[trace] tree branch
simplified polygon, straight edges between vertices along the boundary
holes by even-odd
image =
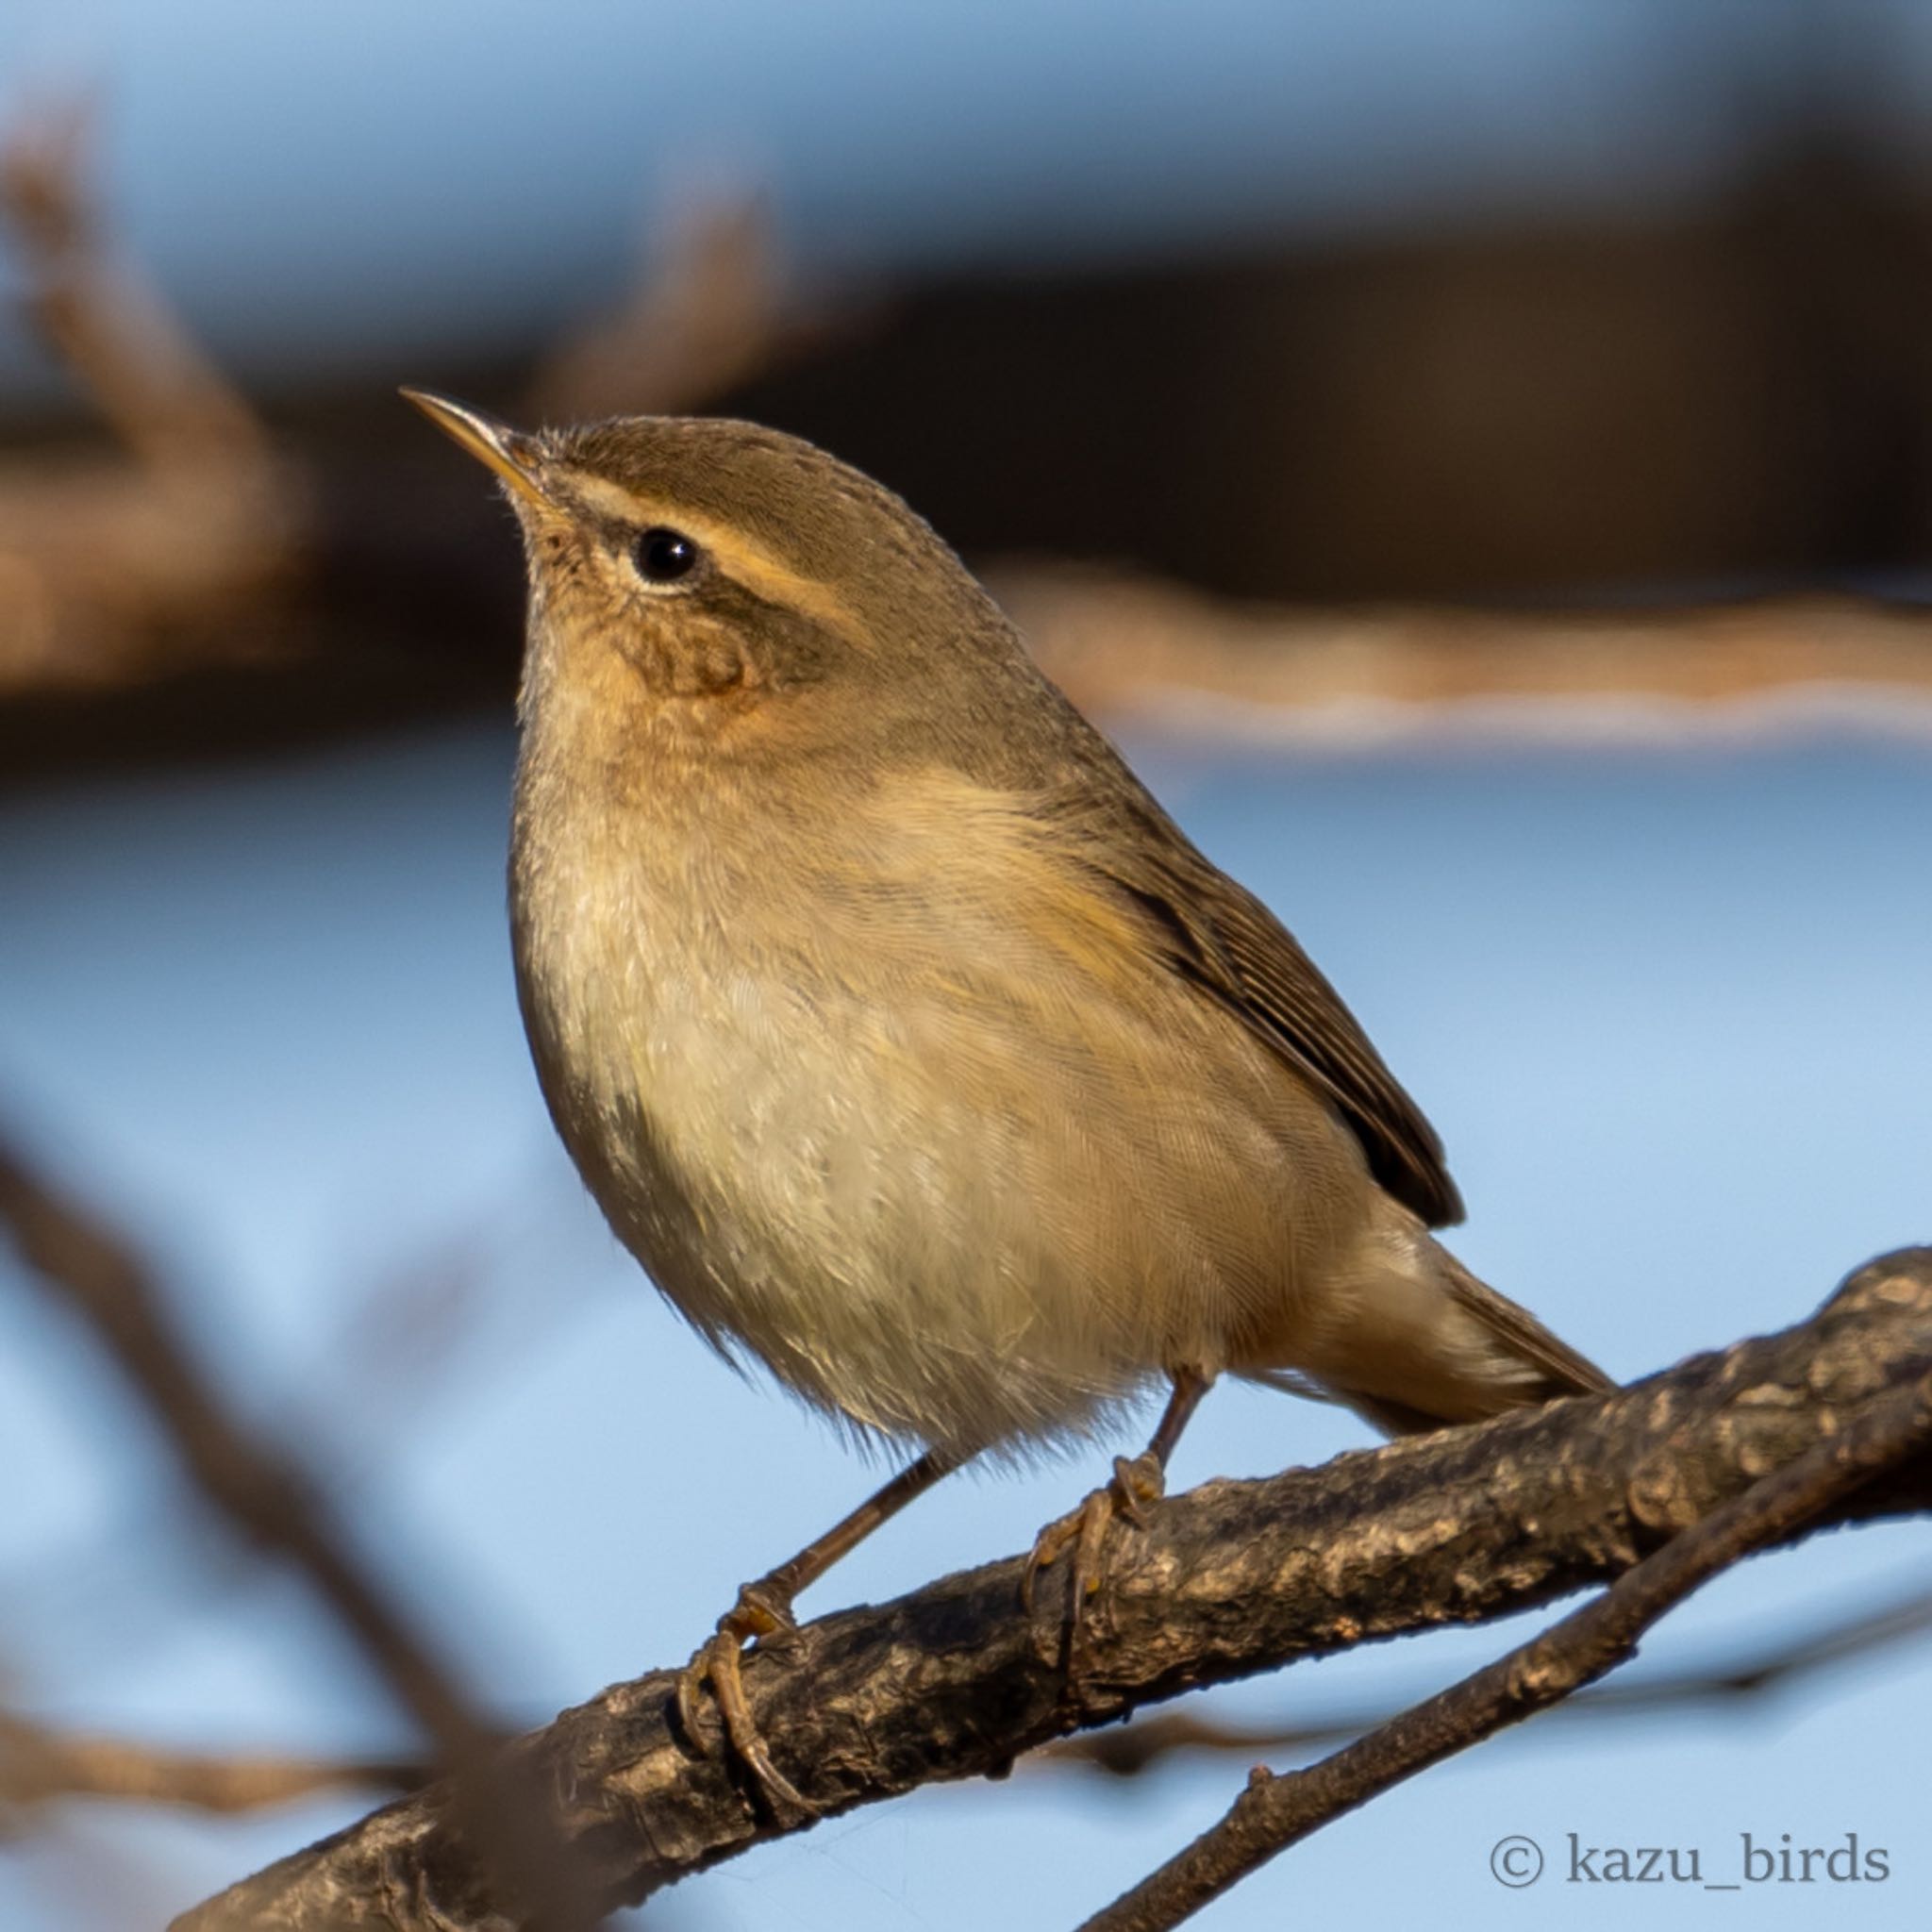
[[[1921,1591],[1897,1603],[1830,1624],[1809,1636],[1726,1657],[1709,1668],[1654,1674],[1574,1696],[1550,1714],[1552,1720],[1639,1716],[1700,1705],[1733,1711],[1844,1661],[1893,1644],[1924,1639],[1932,1629],[1932,1591]],[[1236,1724],[1179,1711],[1056,1743],[1033,1761],[1039,1769],[1095,1773],[1121,1779],[1140,1775],[1184,1753],[1209,1756],[1278,1756],[1348,1742],[1389,1722],[1397,1713],[1384,1704],[1353,1713],[1343,1710],[1298,1724]]]
[[[1851,1277],[1810,1323],[1690,1360],[1624,1391],[1405,1441],[1258,1482],[1217,1481],[1151,1509],[1145,1530],[1122,1534],[1092,1621],[1088,1673],[1070,1698],[1057,1619],[1018,1609],[1018,1557],[935,1583],[894,1603],[831,1615],[747,1661],[745,1688],[780,1769],[828,1812],[884,1800],[933,1780],[1003,1774],[1022,1752],[1183,1691],[1407,1632],[1503,1616],[1614,1578],[1824,1441],[1842,1436],[1932,1371],[1932,1250],[1920,1248],[1876,1261]],[[549,1794],[551,1824],[605,1905],[626,1904],[790,1829],[758,1809],[723,1757],[698,1753],[675,1728],[673,1671],[660,1671],[611,1689],[507,1748],[520,1782]],[[507,1932],[521,1922],[500,1905],[457,1827],[448,1789],[437,1785],[391,1806],[182,1917],[175,1932],[240,1923],[299,1932],[353,1925],[413,1932]],[[1778,1533],[1932,1507],[1932,1467],[1924,1454]]]
[[[418,1760],[381,1757],[336,1757],[250,1750],[222,1754],[177,1751],[128,1737],[75,1733],[0,1710],[0,1807],[80,1798],[172,1805],[221,1813],[264,1808],[328,1790],[409,1791],[431,1781],[435,1769]],[[1924,1636],[1932,1628],[1932,1592],[1922,1591],[1874,1612],[1846,1619],[1804,1639],[1727,1659],[1707,1669],[1663,1673],[1572,1696],[1547,1714],[1551,1721],[1643,1716],[1699,1705],[1733,1714],[1838,1663]],[[1183,1754],[1254,1758],[1349,1742],[1390,1722],[1396,1712],[1382,1705],[1299,1724],[1242,1724],[1193,1716],[1184,1711],[1079,1735],[1036,1753],[1022,1769],[1087,1772],[1123,1779],[1141,1775]]]
[[[1080,1932],[1168,1932],[1274,1856],[1419,1772],[1560,1701],[1629,1658],[1644,1630],[1709,1579],[1751,1552],[1791,1536],[1829,1505],[1924,1446],[1932,1428],[1932,1375],[1891,1392],[1785,1467],[1770,1474],[1625,1574],[1599,1597],[1526,1643],[1311,1767],[1281,1778],[1257,1766],[1242,1794],[1223,1820],[1086,1924]]]

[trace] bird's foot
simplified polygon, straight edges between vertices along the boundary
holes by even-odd
[[[709,1757],[715,1749],[696,1717],[708,1678],[724,1725],[724,1742],[749,1770],[770,1806],[782,1819],[788,1809],[808,1819],[817,1815],[819,1807],[804,1796],[775,1767],[745,1697],[741,1674],[743,1647],[748,1639],[766,1648],[796,1632],[790,1599],[763,1583],[742,1586],[736,1606],[719,1620],[714,1635],[696,1651],[678,1680],[676,1698],[679,1720],[686,1734]]]
[[[1029,1615],[1033,1612],[1037,1576],[1070,1549],[1073,1553],[1069,1584],[1068,1668],[1073,1674],[1088,1601],[1100,1588],[1104,1575],[1103,1560],[1108,1531],[1116,1517],[1124,1517],[1136,1527],[1144,1527],[1146,1507],[1164,1495],[1164,1470],[1160,1459],[1150,1451],[1133,1458],[1116,1457],[1110,1481],[1088,1495],[1074,1510],[1047,1524],[1040,1533],[1027,1560],[1021,1586],[1022,1604]]]

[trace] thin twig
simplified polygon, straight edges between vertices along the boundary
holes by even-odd
[[[30,288],[27,309],[52,348],[73,371],[126,446],[155,469],[201,472],[213,465],[266,463],[271,453],[266,430],[253,410],[150,289],[115,261],[88,176],[96,143],[94,102],[84,98],[57,103],[20,122],[0,152],[0,217],[12,233]]]
[[[418,1762],[389,1759],[325,1759],[300,1757],[230,1756],[169,1750],[116,1738],[76,1735],[12,1713],[0,1712],[0,1807],[32,1806],[54,1800],[80,1797],[161,1803],[225,1814],[270,1807],[326,1790],[406,1790],[427,1781],[434,1770]]]
[[[1932,1436],[1932,1375],[1893,1392],[1851,1424],[1679,1535],[1591,1602],[1524,1645],[1312,1767],[1280,1777],[1258,1766],[1227,1816],[1085,1924],[1080,1932],[1167,1932],[1278,1853],[1425,1768],[1563,1699],[1629,1658],[1646,1628],[1709,1579],[1750,1553],[1790,1536],[1826,1507],[1911,1455]]]
[[[500,1733],[478,1715],[425,1636],[354,1555],[318,1491],[290,1455],[237,1421],[194,1364],[162,1315],[164,1297],[153,1274],[128,1242],[31,1170],[17,1151],[0,1142],[0,1224],[9,1226],[24,1260],[58,1300],[85,1319],[160,1426],[196,1487],[251,1542],[283,1557],[303,1573],[404,1707],[421,1722],[452,1774],[462,1822],[506,1895],[541,1905],[547,1932],[591,1924],[595,1917],[536,1807],[515,1787],[496,1752]]]
[[[618,308],[573,332],[548,351],[531,385],[525,407],[541,421],[569,423],[622,413],[689,413],[824,340],[836,325],[829,309],[807,303],[782,263],[769,207],[760,198],[748,197],[716,203],[666,225],[669,236],[661,255],[644,267]]]
[[[198,347],[162,297],[112,250],[87,177],[94,129],[86,103],[57,106],[20,120],[0,149],[0,229],[11,238],[25,284],[25,312],[114,431],[123,450],[106,458],[35,456],[0,463],[0,690],[119,682],[184,661],[256,662],[272,654],[276,628],[269,613],[296,579],[313,536],[309,478],[278,456],[258,414]]]

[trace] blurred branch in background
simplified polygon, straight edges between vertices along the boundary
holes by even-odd
[[[27,309],[53,348],[85,385],[116,432],[137,457],[159,474],[262,463],[269,457],[268,436],[251,409],[202,355],[163,304],[110,250],[86,174],[96,141],[93,102],[83,99],[54,106],[23,126],[0,158],[0,199],[33,284]]]
[[[0,201],[42,331],[116,434],[121,453],[18,447],[0,468],[0,767],[15,780],[131,753],[195,756],[506,701],[516,641],[512,560],[472,475],[383,427],[384,395],[271,432],[117,252],[87,182],[93,130],[88,111],[65,107],[23,120],[0,162]],[[1474,722],[1491,737],[1666,739],[1829,719],[1923,730],[1932,687],[1932,614],[1912,605],[1819,597],[1575,614],[1391,607],[1297,608],[1209,594],[1157,574],[1047,559],[992,562],[988,572],[1048,671],[1096,710],[1177,717],[1191,728],[1352,742]],[[557,421],[617,412],[758,407],[774,374],[870,335],[891,314],[880,301],[804,290],[780,261],[765,205],[750,198],[687,216],[618,308],[557,343],[525,384],[525,409]],[[1230,480],[1217,472],[1197,491],[1208,517]],[[1259,318],[1285,299],[1265,288],[1248,291]],[[1150,400],[1123,393],[1115,405],[1128,423]]]
[[[1809,596],[1666,609],[1548,613],[1402,608],[1307,611],[1215,598],[1180,585],[1095,567],[1014,563],[993,573],[993,587],[1049,672],[1079,704],[1116,713],[1164,707],[1201,727],[1267,740],[1369,741],[1442,727],[1458,714],[1491,737],[1639,741],[1797,726],[1840,717],[1932,736],[1932,609],[1845,597]]]
[[[629,1281],[610,1264],[599,1225],[586,1217],[574,1185],[547,1173],[508,1189],[499,1185],[460,1221],[365,1275],[349,1257],[319,1257],[337,1313],[328,1334],[304,1356],[297,1388],[276,1391],[271,1405],[326,1468],[329,1494],[346,1507],[380,1485],[406,1445],[491,1393],[496,1378],[596,1306],[598,1295]],[[262,1571],[213,1523],[130,1495],[100,1524],[24,1563],[0,1563],[0,1625],[30,1648],[80,1635],[127,1663],[167,1628],[167,1612],[202,1614],[261,1580]],[[344,1227],[368,1222],[368,1204],[347,1203],[336,1221]],[[130,1629],[124,1619],[125,1606],[137,1591],[147,1613]]]
[[[940,1581],[896,1602],[825,1617],[749,1659],[745,1683],[756,1719],[784,1774],[827,1814],[893,1797],[935,1780],[1004,1774],[1021,1753],[1188,1690],[1447,1622],[1481,1622],[1626,1575],[1640,1580],[1580,1612],[1527,1677],[1512,1662],[1477,1681],[1482,1721],[1453,1733],[1453,1749],[1606,1667],[1642,1623],[1697,1580],[1753,1547],[1833,1524],[1932,1508],[1932,1461],[1915,1452],[1932,1371],[1932,1249],[1875,1260],[1850,1278],[1807,1324],[1680,1364],[1632,1388],[1399,1442],[1259,1482],[1216,1481],[1150,1509],[1144,1528],[1114,1548],[1103,1594],[1088,1611],[1086,1670],[1069,1682],[1060,1606],[1022,1612],[1019,1557]],[[697,1748],[675,1728],[675,1670],[614,1687],[505,1750],[521,1782],[556,1793],[549,1819],[601,1900],[633,1904],[679,1877],[797,1828],[758,1808],[723,1756]],[[452,1835],[445,1799],[433,1786],[270,1868],[177,1922],[183,1932],[258,1916],[291,1930],[325,1926],[342,1900],[381,1897],[393,1932],[462,1932],[504,1924],[486,1874]],[[1413,1758],[1416,1725],[1399,1718],[1371,1752],[1378,1775]],[[1424,1717],[1428,1750],[1449,1734]]]
[[[272,1807],[327,1789],[409,1790],[425,1782],[433,1773],[421,1762],[377,1759],[358,1760],[176,1752],[118,1739],[81,1735],[0,1710],[0,1815],[52,1801],[82,1797],[183,1806],[216,1812],[235,1812]]]
[[[0,1143],[0,1216],[29,1271],[88,1324],[139,1394],[198,1491],[251,1544],[282,1557],[303,1574],[401,1705],[419,1721],[450,1775],[448,1801],[499,1897],[516,1901],[552,1932],[575,1932],[597,1922],[572,1862],[496,1753],[497,1737],[421,1629],[351,1548],[321,1493],[287,1451],[242,1424],[195,1366],[167,1322],[164,1293],[145,1262],[116,1231],[69,1200],[9,1147]]]
[[[71,369],[123,446],[119,456],[17,455],[0,470],[0,691],[142,677],[188,660],[246,661],[274,647],[272,610],[312,549],[311,509],[300,470],[280,457],[254,410],[202,355],[156,294],[114,255],[87,180],[94,136],[90,106],[71,103],[28,119],[0,152],[0,221],[10,233],[29,284],[28,311],[57,356]]]
[[[630,413],[691,414],[718,397],[856,325],[849,305],[807,301],[782,265],[769,208],[758,199],[705,207],[675,225],[662,262],[638,277],[623,304],[552,348],[531,385],[522,409],[530,420],[569,424]]]
[[[87,106],[64,104],[22,118],[0,152],[0,221],[27,282],[26,313],[122,445],[118,453],[19,449],[0,469],[0,702],[142,687],[150,731],[170,722],[158,698],[171,683],[190,690],[189,729],[205,733],[210,674],[242,671],[242,704],[262,706],[279,671],[304,715],[318,678],[349,691],[374,677],[375,689],[347,709],[360,725],[425,702],[418,683],[385,674],[379,660],[447,658],[457,671],[426,695],[437,709],[474,703],[479,678],[497,695],[508,681],[503,653],[478,648],[477,636],[513,637],[497,607],[493,627],[466,578],[475,554],[441,539],[441,511],[469,504],[469,535],[491,534],[473,478],[450,467],[396,467],[366,441],[325,456],[299,435],[274,434],[197,347],[159,296],[117,257],[88,181],[95,130]],[[748,201],[711,208],[688,220],[619,310],[560,342],[531,385],[536,412],[572,419],[617,411],[697,409],[722,390],[850,326],[851,310],[803,297],[778,265],[766,210]],[[34,763],[46,736],[30,715],[16,757],[0,758],[18,776]]]

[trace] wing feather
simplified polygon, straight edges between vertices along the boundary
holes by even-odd
[[[1125,797],[1116,789],[1107,800],[1112,837],[1085,810],[1055,812],[1059,832],[1073,831],[1072,848],[1086,870],[1138,910],[1176,973],[1234,1015],[1292,1069],[1322,1091],[1355,1132],[1377,1181],[1433,1227],[1459,1222],[1464,1210],[1434,1128],[1387,1067],[1342,1000],[1288,931],[1261,903],[1201,855],[1149,796]],[[1120,837],[1119,814],[1132,813],[1133,837]]]

